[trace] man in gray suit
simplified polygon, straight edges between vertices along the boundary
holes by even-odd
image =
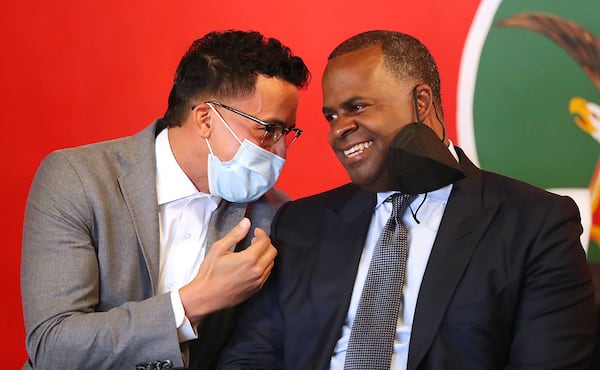
[[[299,88],[305,87],[310,77],[304,62],[276,39],[253,32],[230,31],[210,33],[195,41],[179,63],[165,116],[134,136],[55,152],[45,158],[35,176],[26,206],[22,253],[21,286],[29,358],[24,368],[47,369],[110,369],[210,368],[229,334],[234,307],[261,288],[272,269],[276,251],[267,234],[273,213],[288,197],[272,188],[285,161],[286,150],[302,131],[295,127]]]

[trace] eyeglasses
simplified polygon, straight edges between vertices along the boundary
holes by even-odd
[[[265,132],[261,141],[261,146],[268,148],[272,146],[283,136],[285,136],[285,143],[287,148],[304,132],[298,128],[289,128],[277,123],[269,123],[264,121],[226,105],[216,101],[206,101],[203,103],[212,104],[221,107],[252,121],[261,125],[261,127]],[[194,110],[198,105],[194,105],[191,110]],[[289,134],[293,132],[290,136]]]

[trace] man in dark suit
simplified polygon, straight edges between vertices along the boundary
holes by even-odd
[[[287,148],[302,130],[295,127],[299,90],[308,83],[309,73],[303,61],[278,41],[255,32],[234,31],[212,32],[193,42],[178,66],[165,115],[134,136],[52,152],[38,168],[27,202],[23,236],[21,286],[29,357],[24,369],[157,369],[189,366],[196,369],[211,369],[230,331],[233,307],[260,289],[271,271],[276,252],[267,234],[274,211],[289,198],[273,187],[285,160]]]
[[[331,53],[323,77],[323,112],[330,125],[329,142],[353,183],[284,205],[273,220],[271,238],[279,250],[275,268],[263,290],[249,300],[220,362],[221,369],[354,369],[345,360],[375,244],[392,209],[385,199],[399,189],[417,195],[401,218],[408,231],[408,253],[402,303],[395,333],[390,339],[393,352],[385,369],[586,369],[595,343],[593,290],[580,237],[582,229],[574,200],[477,168],[445,135],[438,68],[426,47],[410,35],[387,31],[368,31],[346,40]],[[415,134],[416,139],[405,132],[408,127],[425,127],[432,135]],[[448,165],[437,166],[439,156],[451,158]],[[429,147],[441,146],[442,151],[430,156]],[[392,162],[399,157],[409,160]]]

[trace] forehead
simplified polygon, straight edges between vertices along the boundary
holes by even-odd
[[[375,97],[396,88],[404,89],[405,84],[393,77],[384,64],[383,54],[380,45],[376,45],[340,55],[330,60],[325,69],[322,80],[322,85],[324,105],[335,105],[340,102],[358,96],[368,97],[369,96]]]
[[[237,109],[245,113],[266,121],[281,123],[285,125],[293,125],[295,122],[299,98],[298,88],[291,83],[277,77],[267,77],[259,75],[256,82],[255,90],[249,96],[237,99],[232,99],[228,102]]]
[[[340,55],[328,61],[322,78],[323,86],[334,80],[339,83],[349,79],[352,81],[356,79],[363,79],[378,74],[380,69],[383,69],[383,55],[380,46],[373,46]]]

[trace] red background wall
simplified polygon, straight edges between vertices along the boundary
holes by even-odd
[[[2,207],[0,219],[2,268],[0,274],[5,296],[0,307],[0,326],[3,338],[0,353],[4,368],[19,368],[26,359],[19,284],[20,251],[23,210],[31,180],[41,159],[52,150],[133,134],[163,114],[176,65],[191,42],[208,31],[230,29],[253,29],[280,39],[305,60],[313,75],[312,84],[301,95],[297,124],[306,132],[288,153],[288,162],[277,186],[295,198],[312,194],[346,182],[347,176],[331,152],[326,141],[327,125],[320,112],[321,102],[320,80],[328,53],[343,39],[367,29],[393,29],[409,33],[421,39],[431,50],[438,62],[442,78],[442,90],[449,135],[456,143],[455,117],[457,80],[463,44],[479,0],[462,0],[458,3],[444,0],[392,1],[331,0],[288,2],[272,0],[236,1],[148,0],[63,1],[59,2],[42,0],[34,2],[11,1],[4,4],[0,17],[2,55],[0,62],[2,129],[0,133],[0,159]]]

